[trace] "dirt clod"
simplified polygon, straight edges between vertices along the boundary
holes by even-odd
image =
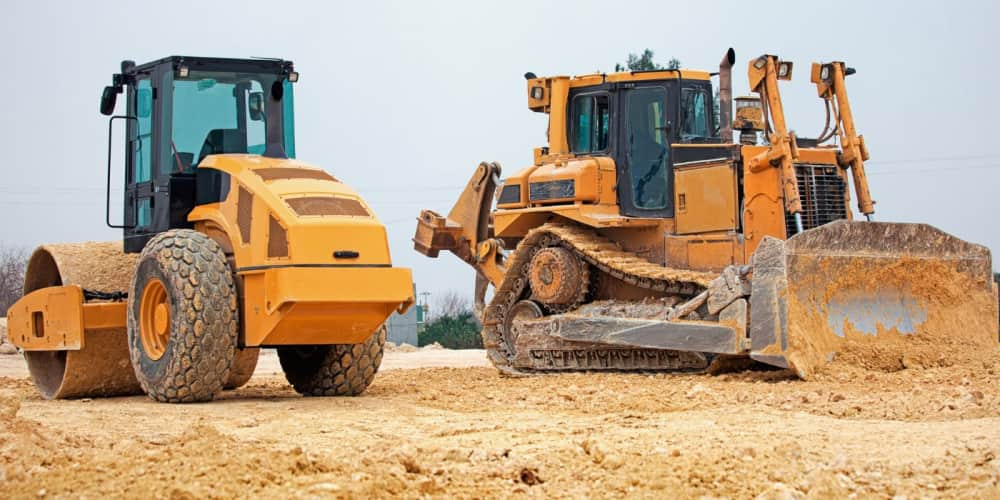
[[[522,483],[531,486],[545,482],[539,477],[536,469],[532,468],[521,468],[518,478]]]

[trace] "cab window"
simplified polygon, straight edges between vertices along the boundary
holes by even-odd
[[[627,143],[626,151],[629,164],[632,199],[636,208],[643,210],[659,210],[666,209],[670,202],[669,144],[667,133],[668,129],[664,103],[667,102],[665,89],[661,87],[645,87],[632,90],[627,94],[627,121],[626,125]]]
[[[608,147],[610,114],[609,96],[605,94],[587,94],[577,96],[572,100],[570,116],[570,147],[572,152],[584,154],[607,151]]]
[[[187,78],[174,78],[172,82],[173,97],[172,120],[169,142],[171,172],[189,172],[208,155],[237,153],[262,154],[266,151],[267,126],[273,119],[284,125],[286,155],[294,157],[292,105],[292,90],[289,82],[285,81],[282,106],[276,110],[268,108],[269,91],[280,76],[276,74],[191,71]]]
[[[681,119],[680,136],[681,142],[688,142],[695,140],[708,138],[712,135],[710,129],[708,92],[704,89],[698,88],[687,88],[682,90],[681,111]]]

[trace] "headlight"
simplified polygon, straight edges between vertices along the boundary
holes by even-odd
[[[521,186],[518,184],[513,184],[504,186],[497,201],[498,205],[515,204],[519,204],[521,201]]]
[[[792,62],[788,61],[783,61],[778,64],[777,74],[779,79],[790,80],[793,66]]]

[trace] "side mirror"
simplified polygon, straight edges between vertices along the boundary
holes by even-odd
[[[248,104],[249,116],[252,121],[264,121],[265,111],[265,105],[263,92],[251,92],[248,96]]]
[[[146,118],[150,116],[152,111],[152,91],[149,89],[139,89],[137,92],[137,108],[136,113],[139,118]]]
[[[103,91],[100,106],[100,113],[107,116],[113,115],[114,111],[118,92],[114,86],[106,86]]]

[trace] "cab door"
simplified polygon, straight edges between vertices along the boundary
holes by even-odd
[[[153,184],[154,141],[154,89],[151,73],[136,75],[136,83],[130,87],[128,99],[128,115],[136,118],[128,124],[129,149],[126,160],[125,190],[124,197],[124,249],[129,252],[140,251],[148,237],[151,228],[154,203],[153,197],[154,191]]]
[[[644,85],[624,89],[619,93],[622,125],[618,128],[621,132],[619,143],[623,146],[616,153],[616,163],[621,165],[619,177],[619,198],[621,213],[626,216],[656,218],[672,217],[674,213],[671,165],[671,153],[669,137],[671,123],[667,113],[668,89],[661,85]]]

